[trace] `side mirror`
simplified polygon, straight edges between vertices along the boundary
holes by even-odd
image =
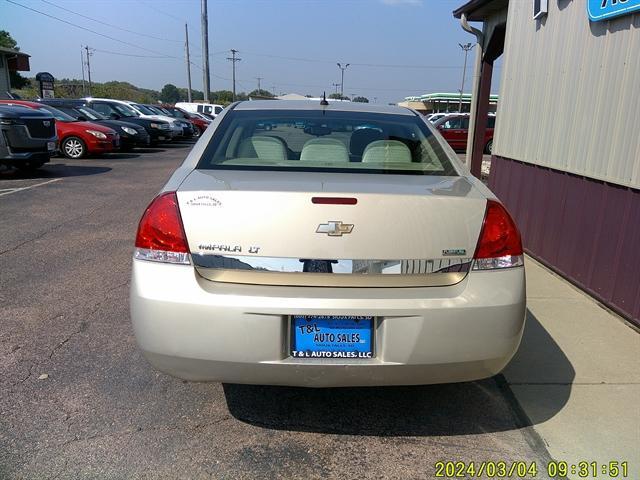
[[[110,119],[117,120],[121,118],[118,114],[115,113],[111,113],[109,116]]]
[[[85,121],[89,120],[84,116],[80,115],[78,117],[77,115],[77,120],[80,121]]]

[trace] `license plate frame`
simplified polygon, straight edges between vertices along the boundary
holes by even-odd
[[[48,141],[50,142],[47,142],[47,151],[51,152],[56,150],[56,142],[52,141]]]
[[[371,315],[289,315],[289,355],[296,359],[328,359],[355,360],[372,359],[376,357],[376,328],[377,324],[376,317]],[[354,338],[349,335],[361,334],[365,338],[358,338],[359,342],[338,342],[338,335],[346,335],[350,338]],[[334,337],[323,337],[324,343],[315,341],[308,334],[315,337],[315,333],[328,335],[332,333]],[[301,332],[297,329],[302,326],[306,329],[309,324],[311,331]]]

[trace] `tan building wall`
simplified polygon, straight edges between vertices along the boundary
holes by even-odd
[[[623,16],[607,21],[593,23],[589,21],[584,0],[555,0],[549,2],[549,15],[539,20],[532,19],[531,1],[510,1],[509,7],[496,131],[493,151],[496,155],[640,189],[640,14]]]

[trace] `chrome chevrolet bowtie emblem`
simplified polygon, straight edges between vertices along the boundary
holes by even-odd
[[[344,224],[340,221],[329,221],[328,223],[319,225],[315,233],[325,233],[331,236],[340,236],[351,233],[354,227],[354,224]]]

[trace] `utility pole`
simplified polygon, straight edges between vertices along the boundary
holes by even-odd
[[[191,103],[192,101],[192,90],[191,79],[190,60],[189,41],[188,30],[188,26],[185,22],[185,42],[186,56],[187,78],[188,83],[187,90],[188,102]]]
[[[459,103],[458,112],[462,112],[462,101],[464,89],[465,78],[466,74],[467,58],[468,52],[473,49],[474,45],[470,43],[465,44],[459,44],[460,48],[464,51],[465,55],[461,86],[459,99]]]
[[[209,0],[201,0],[201,16],[202,44],[203,66],[203,84],[204,102],[208,103],[209,99],[210,83],[209,58],[208,26],[207,1]]]
[[[81,49],[80,51],[81,55],[81,59],[82,79],[82,89],[83,97],[87,95],[86,89],[84,64],[83,49],[81,44]]]
[[[92,84],[91,75],[90,60],[90,56],[92,55],[90,47],[87,45],[86,47],[85,45],[86,55],[87,70],[88,76],[88,90],[89,98],[92,94]]]
[[[337,66],[340,68],[341,72],[341,79],[340,94],[342,98],[344,95],[344,71],[348,68],[350,64],[348,63],[343,66],[342,65],[341,63],[337,63]]]
[[[337,96],[338,92],[338,86],[339,88],[341,84],[339,83],[332,83],[332,86],[335,87],[335,93]]]
[[[258,89],[258,93],[260,96],[261,88],[261,80],[265,77],[255,77],[257,81]]]
[[[235,74],[236,68],[235,66],[236,62],[241,61],[241,59],[236,57],[236,54],[240,52],[237,51],[239,50],[231,49],[232,57],[227,57],[227,61],[228,60],[232,62],[232,67],[233,74],[232,72],[233,91],[232,89],[233,96],[232,98],[235,103],[236,97],[236,79]]]

